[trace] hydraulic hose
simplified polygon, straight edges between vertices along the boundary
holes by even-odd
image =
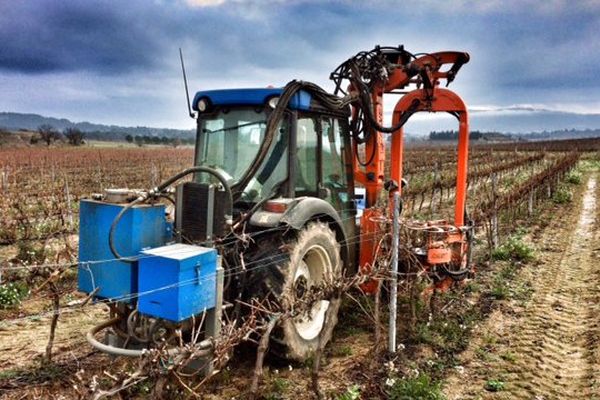
[[[413,102],[410,107],[402,116],[398,124],[388,127],[381,125],[374,116],[371,95],[378,84],[386,81],[391,70],[402,67],[409,78],[418,75],[423,75],[425,70],[421,67],[409,61],[415,59],[415,55],[405,50],[403,46],[395,47],[382,47],[378,46],[373,50],[360,52],[337,67],[330,75],[336,86],[335,93],[341,92],[346,93],[342,87],[344,81],[348,80],[355,98],[352,104],[362,112],[363,127],[352,126],[354,140],[360,144],[365,143],[373,130],[385,133],[393,133],[403,126],[412,114],[416,112],[421,102]],[[364,136],[359,136],[362,131]],[[394,57],[399,58],[394,61]]]
[[[228,195],[230,207],[230,215],[233,216],[233,198],[231,188],[226,179],[219,173],[211,168],[202,166],[195,166],[182,171],[171,177],[150,191],[149,194],[144,194],[140,196],[133,201],[129,203],[122,208],[113,221],[109,230],[108,240],[110,249],[115,258],[122,262],[133,263],[137,259],[133,257],[125,257],[121,255],[116,248],[114,241],[114,235],[117,227],[120,221],[127,211],[137,204],[141,204],[148,199],[156,196],[163,197],[164,190],[182,178],[190,174],[198,172],[204,172],[215,176],[223,186]]]
[[[283,116],[288,104],[292,97],[301,87],[300,83],[296,81],[290,81],[285,87],[274,110],[271,113],[268,118],[263,141],[254,159],[250,164],[250,166],[237,183],[232,187],[235,192],[240,192],[247,186],[249,182],[256,174],[262,163],[267,155],[276,134],[276,130]]]
[[[285,85],[276,107],[271,113],[268,118],[263,142],[257,154],[247,170],[237,183],[231,188],[237,193],[241,193],[258,171],[267,155],[272,143],[275,138],[277,129],[287,107],[293,96],[301,90],[307,91],[324,104],[329,109],[339,112],[343,112],[351,102],[357,99],[353,96],[347,96],[342,98],[328,93],[314,83],[294,80]]]
[[[226,191],[231,195],[231,190],[229,185],[227,181],[220,173],[209,167],[201,166],[195,166],[184,170],[171,177],[152,190],[156,193],[160,193],[177,181],[182,178],[192,173],[199,172],[203,172],[208,173],[216,177],[220,182],[223,186]]]
[[[95,337],[97,333],[105,329],[114,325],[120,321],[120,317],[116,317],[100,324],[94,327],[87,332],[86,337],[87,341],[95,348],[106,353],[118,356],[136,357],[140,357],[148,350],[138,350],[121,348],[105,344],[98,341]],[[210,356],[212,349],[212,341],[207,339],[199,343],[200,352],[195,352],[195,355],[201,357]],[[182,351],[178,348],[168,349],[167,353],[172,356],[179,354]]]
[[[114,235],[117,226],[122,218],[126,212],[134,206],[143,202],[148,198],[146,195],[141,195],[133,201],[129,203],[123,207],[114,219],[111,225],[109,230],[108,241],[109,247],[111,251],[115,258],[121,261],[129,263],[133,263],[137,259],[124,257],[118,252],[114,243]]]

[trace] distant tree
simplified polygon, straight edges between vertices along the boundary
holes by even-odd
[[[471,131],[469,134],[469,138],[472,140],[478,140],[483,138],[484,137],[484,133],[481,132],[476,130],[477,131]]]
[[[67,139],[70,145],[77,146],[84,144],[84,138],[85,134],[80,130],[77,128],[66,128],[64,131],[64,135]]]
[[[454,131],[450,130],[451,131],[434,131],[430,132],[429,137],[430,140],[454,140],[458,137],[458,133]]]
[[[59,132],[52,126],[48,124],[44,124],[38,127],[38,132],[40,136],[40,139],[44,141],[47,145],[48,146],[57,139],[59,138]]]
[[[134,140],[136,145],[140,147],[142,147],[143,146],[145,142],[144,137],[140,136],[135,136]]]
[[[447,131],[431,131],[429,135],[429,140],[435,141],[436,140],[446,140],[444,141],[453,140],[458,140],[458,132],[453,130],[449,130]],[[469,133],[469,138],[472,140],[476,140],[485,139],[487,136],[497,134],[494,132],[483,132],[475,130]]]
[[[127,134],[125,137],[125,139],[128,143],[132,143],[134,142],[134,138],[131,134]]]
[[[174,148],[176,148],[182,144],[180,143],[182,143],[180,138],[173,138],[171,142],[171,143]]]

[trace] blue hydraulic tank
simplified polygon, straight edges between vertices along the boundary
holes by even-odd
[[[138,303],[138,309],[140,313],[157,318],[167,319],[176,323],[215,307],[217,298],[216,277],[218,258],[216,249],[178,243],[153,249],[142,251],[139,263],[138,287],[140,292]]]
[[[128,302],[135,300],[137,290],[137,262],[131,263],[116,260],[110,249],[108,241],[110,227],[118,213],[124,208],[125,204],[115,204],[92,200],[81,200],[80,205],[79,263],[78,272],[78,287],[81,292],[90,293],[98,288],[95,297]],[[160,204],[134,206],[125,213],[118,224],[114,236],[114,241],[117,251],[124,257],[138,256],[142,249],[163,246],[169,238],[170,234],[165,216],[165,206]]]

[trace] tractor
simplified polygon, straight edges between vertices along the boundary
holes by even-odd
[[[455,221],[424,221],[418,226],[427,238],[414,253],[439,287],[445,287],[468,276],[473,227],[466,215],[468,140],[468,116],[466,106],[457,94],[439,85],[451,83],[462,66],[469,61],[468,53],[448,52],[415,55],[401,47],[378,47],[351,57],[330,74],[336,88],[332,94],[309,82],[292,81],[282,88],[231,89],[199,91],[194,96],[190,111],[197,123],[194,165],[149,190],[110,189],[81,201],[80,223],[79,290],[109,305],[112,318],[90,330],[86,338],[96,348],[115,355],[137,356],[149,348],[168,345],[182,334],[188,338],[201,329],[206,357],[210,357],[212,338],[217,338],[224,313],[230,321],[242,320],[246,311],[242,305],[253,299],[301,299],[312,287],[346,276],[368,272],[373,268],[377,245],[386,232],[381,230],[381,219],[390,218],[392,205],[381,207],[394,193],[402,193],[403,124],[416,112],[448,112],[459,120]],[[275,354],[296,361],[306,360],[319,342],[331,339],[321,335],[330,301],[325,298],[316,301],[301,315],[281,321],[272,332],[270,350]],[[394,109],[392,126],[383,126],[383,96],[389,93],[402,94]],[[391,135],[389,177],[385,172],[386,144],[385,135]],[[375,292],[378,281],[364,283],[364,291]]]

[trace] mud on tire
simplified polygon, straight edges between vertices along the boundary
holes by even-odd
[[[266,298],[277,301],[285,310],[291,307],[295,299],[300,298],[307,293],[310,287],[342,278],[342,264],[340,254],[340,246],[334,233],[326,223],[316,221],[308,224],[294,235],[282,238],[280,233],[258,242],[258,249],[252,258],[256,268],[251,275],[248,288],[251,293],[251,297]],[[299,317],[283,320],[274,331],[271,338],[271,352],[281,357],[297,361],[304,361],[316,350],[321,332],[327,324],[337,324],[337,315],[329,314],[326,322],[325,315],[330,303],[325,299],[315,303],[311,311]],[[327,343],[331,338],[331,334],[320,339]]]

